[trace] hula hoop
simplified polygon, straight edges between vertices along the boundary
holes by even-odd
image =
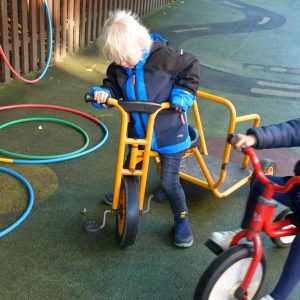
[[[52,118],[26,118],[24,119],[20,119],[9,122],[2,125],[0,125],[0,130],[9,126],[16,124],[25,122],[38,121],[45,121],[64,124],[75,129],[83,135],[85,139],[85,144],[79,149],[75,151],[69,153],[56,155],[41,156],[39,155],[29,155],[16,153],[1,149],[0,148],[0,153],[1,153],[10,157],[24,158],[31,159],[49,159],[63,157],[75,154],[81,152],[88,147],[89,142],[89,138],[86,132],[80,127],[70,122],[63,120]]]
[[[41,79],[43,78],[47,71],[51,60],[52,54],[52,29],[51,16],[47,0],[43,0],[44,3],[47,16],[49,32],[49,48],[47,60],[45,67],[41,75],[37,78],[33,80],[29,80],[23,77],[15,71],[5,54],[0,44],[0,54],[3,57],[4,61],[10,70],[15,76],[16,77],[26,83],[28,83],[32,84],[37,82]]]
[[[0,237],[2,237],[7,234],[11,231],[13,230],[21,224],[29,214],[33,206],[34,200],[34,194],[31,186],[27,180],[19,174],[11,170],[1,167],[0,166],[0,171],[7,173],[15,177],[25,185],[28,191],[29,195],[29,199],[28,204],[26,209],[18,220],[0,232]]]
[[[17,159],[0,158],[0,162],[18,164],[45,164],[65,161],[80,157],[90,153],[96,150],[102,146],[106,141],[108,137],[109,133],[107,127],[100,121],[96,118],[86,113],[73,109],[61,106],[57,106],[44,104],[20,104],[18,105],[13,105],[0,107],[0,111],[11,110],[9,109],[26,108],[45,108],[49,109],[60,110],[76,114],[86,118],[96,123],[104,132],[104,136],[96,145],[91,148],[81,152],[69,156],[51,159],[29,160],[20,160],[22,159],[16,160]]]

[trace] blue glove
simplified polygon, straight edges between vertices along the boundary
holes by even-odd
[[[94,93],[98,91],[103,91],[107,93],[108,93],[109,97],[111,97],[111,93],[108,89],[100,87],[92,87],[89,93],[90,93],[91,96],[94,97]],[[102,105],[104,104],[100,104],[93,102],[92,102],[92,106],[98,109],[104,109],[108,107],[104,106]]]
[[[188,111],[187,110],[188,108],[192,106],[193,102],[196,98],[196,96],[183,89],[178,88],[174,88],[171,92],[170,101],[174,109],[176,106],[181,108],[182,112]]]

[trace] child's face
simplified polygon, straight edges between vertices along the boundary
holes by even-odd
[[[118,63],[117,64],[124,68],[128,68],[130,69],[134,68],[136,64],[137,64],[139,60],[137,59],[130,58],[130,59],[125,60]]]

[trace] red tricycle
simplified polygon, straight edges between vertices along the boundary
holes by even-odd
[[[273,220],[274,213],[278,204],[273,198],[275,192],[285,193],[292,189],[295,184],[300,183],[300,176],[294,176],[283,186],[273,183],[270,179],[265,176],[258,158],[256,154],[252,148],[247,148],[243,151],[249,155],[253,165],[256,177],[263,183],[265,187],[262,195],[258,200],[255,210],[248,228],[237,233],[233,239],[229,249],[221,253],[207,268],[199,280],[193,299],[204,300],[213,300],[220,299],[224,300],[235,299],[249,300],[254,298],[258,292],[262,284],[266,270],[266,266],[260,234],[262,232],[269,236],[276,245],[280,247],[285,247],[292,243],[294,237],[300,228],[299,216],[288,210],[284,210]],[[238,244],[242,238],[246,238],[254,244]]]

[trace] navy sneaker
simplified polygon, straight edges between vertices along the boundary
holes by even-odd
[[[183,211],[185,212],[181,212],[179,216],[175,216],[174,221],[174,242],[176,246],[181,247],[190,247],[193,243],[193,237],[189,222],[188,215],[187,217],[187,212]]]
[[[113,192],[107,192],[105,195],[104,202],[109,205],[112,206],[113,198]]]

